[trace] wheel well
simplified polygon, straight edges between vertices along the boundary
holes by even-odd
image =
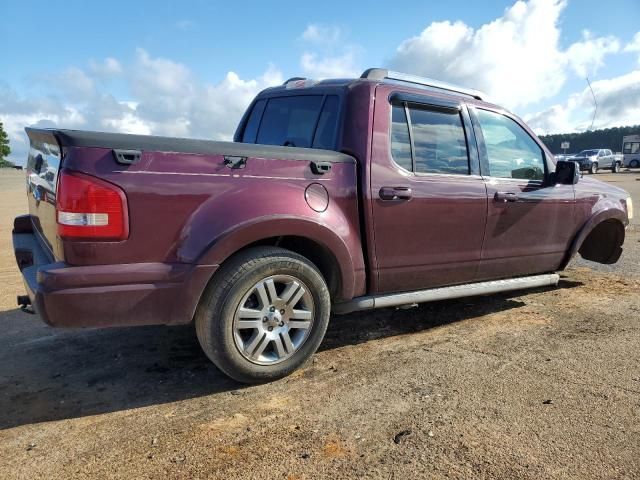
[[[332,300],[336,299],[339,295],[341,291],[341,279],[339,265],[335,257],[331,251],[322,245],[315,241],[305,237],[295,236],[277,236],[263,239],[252,243],[243,247],[240,251],[257,246],[276,246],[284,248],[303,256],[313,263],[320,271],[327,284]]]
[[[618,219],[608,219],[603,221],[594,227],[582,243],[579,249],[579,252],[583,258],[596,262],[606,264],[611,264],[616,262],[620,256],[622,251],[621,247],[624,241],[625,233],[623,224]]]

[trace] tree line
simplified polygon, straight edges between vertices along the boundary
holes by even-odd
[[[570,143],[570,147],[566,153],[577,153],[584,149],[601,148],[609,149],[615,152],[622,152],[622,138],[627,135],[640,134],[640,124],[634,126],[616,127],[576,133],[544,135],[539,137],[554,154],[563,153],[561,143],[566,141]]]
[[[13,163],[8,161],[5,157],[7,157],[11,152],[9,144],[9,139],[2,122],[0,120],[0,168],[7,167],[13,167],[14,165]]]

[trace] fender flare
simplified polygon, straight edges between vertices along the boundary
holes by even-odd
[[[306,238],[321,245],[334,256],[339,270],[341,290],[339,295],[343,299],[352,299],[355,295],[358,272],[364,272],[364,261],[360,244],[348,245],[346,241],[328,226],[307,218],[288,215],[271,215],[258,217],[236,225],[232,229],[222,232],[212,241],[208,245],[196,259],[196,263],[206,265],[219,265],[234,254],[249,245],[268,238],[283,236],[293,236]],[[347,235],[353,244],[358,235]]]
[[[558,270],[564,270],[575,255],[579,250],[585,240],[594,229],[602,222],[613,219],[619,221],[623,226],[627,225],[628,221],[624,212],[618,209],[608,208],[610,209],[601,210],[593,214],[585,223],[575,236],[570,248]]]

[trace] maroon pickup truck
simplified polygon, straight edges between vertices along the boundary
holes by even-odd
[[[556,161],[544,145],[519,118],[485,100],[482,93],[433,80],[372,68],[357,79],[315,81],[297,78],[259,93],[242,118],[232,143],[54,129],[27,129],[31,144],[27,168],[28,214],[15,219],[13,235],[15,253],[28,293],[17,298],[24,309],[34,309],[50,325],[60,327],[95,327],[195,323],[201,346],[212,361],[231,377],[244,382],[266,381],[287,375],[309,358],[320,345],[331,314],[558,284],[558,274],[577,252],[594,262],[613,263],[619,258],[633,204],[625,191],[589,178],[581,178],[576,163]]]

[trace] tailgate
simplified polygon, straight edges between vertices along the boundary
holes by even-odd
[[[28,204],[34,230],[44,245],[56,259],[61,259],[56,244],[57,233],[56,214],[56,200],[57,180],[61,162],[61,152],[57,140],[51,132],[27,128],[26,131],[30,140],[30,149],[26,168]]]

